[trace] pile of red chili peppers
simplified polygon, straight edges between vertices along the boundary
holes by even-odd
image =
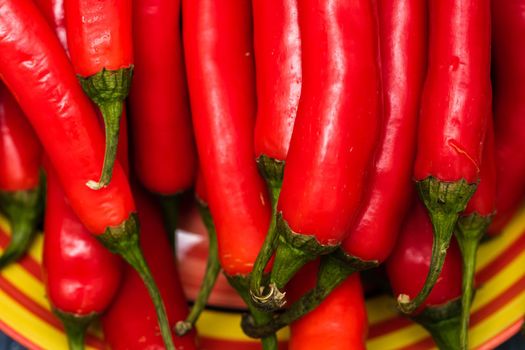
[[[11,224],[12,240],[0,256],[0,269],[22,257],[40,228],[44,229],[43,275],[52,309],[63,324],[71,349],[84,349],[84,332],[95,318],[101,318],[106,341],[112,349],[199,349],[198,333],[193,329],[221,270],[248,307],[241,326],[248,336],[260,338],[263,350],[278,349],[276,331],[291,324],[290,349],[364,349],[367,329],[363,290],[358,273],[384,264],[399,311],[426,327],[440,349],[468,349],[469,314],[475,288],[474,277],[477,250],[482,239],[497,236],[521,206],[525,197],[525,0],[49,0],[0,0],[0,209]],[[190,312],[172,252],[182,194],[193,191],[210,236],[206,278]]]

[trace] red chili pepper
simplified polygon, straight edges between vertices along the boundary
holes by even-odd
[[[465,208],[477,185],[482,153],[482,148],[487,122],[487,112],[490,108],[491,93],[490,80],[490,0],[444,0],[430,2],[429,11],[429,59],[427,75],[422,96],[416,160],[414,174],[419,194],[429,211],[434,228],[435,239],[433,256],[427,280],[423,288],[413,301],[401,295],[397,300],[402,311],[409,313],[418,307],[429,294],[439,275],[458,216]]]
[[[113,304],[102,318],[102,322],[105,338],[112,349],[163,349],[164,345],[155,318],[155,308],[148,296],[148,292],[141,281],[140,276],[132,269],[128,267],[125,271],[123,284]],[[188,309],[171,247],[167,239],[159,209],[154,204],[152,200],[143,193],[136,191],[135,196],[138,208],[138,213],[142,226],[142,231],[140,243],[166,305],[170,325],[174,326],[176,321],[187,316]],[[183,337],[179,337],[173,334],[175,348],[184,350],[197,349],[195,335],[195,331]]]
[[[119,257],[111,253],[100,244],[85,228],[69,206],[54,172],[47,163],[46,167],[47,179],[47,187],[44,235],[43,263],[44,279],[47,291],[47,296],[53,307],[53,311],[61,320],[67,333],[70,349],[84,349],[84,334],[91,321],[107,309],[119,289],[122,270],[122,262]]]
[[[524,124],[525,118],[525,63],[523,59],[525,55],[525,48],[522,44],[522,39],[525,34],[525,14],[522,1],[513,0],[501,2],[492,1],[493,38],[494,98],[495,134],[497,173],[497,195],[496,204],[497,212],[489,229],[489,235],[496,235],[501,232],[520,206],[525,195],[525,157],[523,151],[525,144]]]
[[[105,188],[95,192],[86,186],[86,182],[96,176],[98,167],[104,156],[104,139],[94,111],[89,101],[84,95],[75,78],[73,70],[55,35],[33,3],[28,0],[0,0],[0,77],[14,94],[37,134],[54,168],[73,209],[87,229],[109,249],[119,254],[141,274],[157,307],[161,328],[168,348],[172,349],[170,332],[163,305],[148,268],[144,261],[138,242],[138,222],[128,181],[119,163],[115,167],[112,182]]]
[[[276,207],[282,183],[284,166],[295,121],[301,90],[302,75],[300,37],[297,0],[275,1],[257,0],[252,2],[254,22],[254,46],[256,67],[257,99],[257,112],[254,139],[256,158],[259,170],[265,179],[270,192],[272,204],[272,218],[266,239],[256,259],[250,278],[250,291],[254,296],[259,296],[264,271],[274,252],[278,234],[275,228],[276,220]]]
[[[173,195],[192,186],[196,170],[196,153],[193,142],[193,135],[184,67],[180,27],[180,0],[134,0],[133,5],[133,38],[135,65],[134,78],[130,98],[135,170],[140,181],[150,191],[164,195]]]
[[[58,38],[64,49],[68,52],[67,43],[66,29],[64,9],[64,0],[33,0],[37,5],[48,21],[50,25],[55,31]]]
[[[365,342],[368,326],[367,317],[363,292],[358,273],[349,277],[341,284],[314,310],[290,325],[290,333],[289,350],[312,350],[316,349],[331,350],[362,350],[366,349]]]
[[[381,263],[388,257],[394,246],[397,235],[411,201],[413,192],[413,185],[410,179],[415,155],[416,134],[419,102],[426,60],[426,3],[418,0],[399,0],[395,1],[377,1],[379,18],[383,98],[384,102],[382,130],[373,166],[368,178],[367,193],[360,212],[347,237],[341,245],[341,249],[349,258],[354,257],[360,260]]]
[[[0,81],[0,207],[7,216],[11,225],[11,239],[8,246],[0,256],[0,269],[15,261],[25,253],[36,233],[36,226],[42,213],[42,201],[43,197],[39,174],[41,162],[41,146],[31,127],[13,97],[4,85]]]
[[[206,186],[209,205],[216,228],[220,262],[231,284],[237,289],[254,313],[263,321],[270,316],[253,309],[248,292],[248,278],[259,250],[263,243],[270,222],[270,204],[264,183],[257,170],[253,157],[253,137],[255,110],[255,82],[252,46],[251,11],[250,2],[227,1],[219,3],[213,0],[188,0],[183,3],[183,29],[186,60],[193,121],[202,174]],[[263,340],[263,348],[272,349],[277,346],[276,337],[272,336]]]
[[[259,167],[270,186],[279,187],[282,181],[283,168],[287,155],[301,92],[302,71],[301,66],[301,50],[297,0],[276,1],[266,0],[252,0],[254,27],[254,48],[256,65],[257,103],[257,114],[254,137],[255,151]]]
[[[296,121],[288,155],[278,207],[277,229],[281,234],[270,279],[270,293],[258,299],[270,308],[280,307],[284,297],[280,291],[301,266],[319,255],[329,253],[338,247],[356,214],[363,195],[366,171],[371,162],[377,134],[380,109],[380,86],[378,58],[378,41],[372,4],[368,1],[350,1],[330,2],[316,1],[298,1],[302,45],[303,79],[301,97]]]
[[[460,341],[459,336],[461,309],[461,276],[462,263],[458,246],[454,239],[451,244],[438,280],[428,297],[410,317],[429,331],[440,349],[460,349]],[[422,203],[418,200],[402,227],[395,249],[385,265],[390,283],[395,294],[406,294],[412,297],[416,295],[423,285],[429,270],[433,243],[433,228],[428,215]]]
[[[484,146],[483,161],[481,165],[480,176],[480,181],[477,190],[470,200],[465,210],[458,220],[456,227],[455,233],[461,252],[463,260],[462,308],[461,331],[460,337],[461,341],[461,345],[463,349],[468,349],[468,331],[470,308],[473,297],[474,277],[477,251],[481,240],[485,235],[496,209],[496,171],[494,137],[493,125],[492,118],[489,118],[489,125]]]
[[[64,6],[66,19],[67,37],[72,64],[83,88],[87,95],[97,104],[101,111],[104,119],[106,139],[106,150],[99,181],[88,181],[87,186],[96,191],[108,185],[111,180],[117,151],[119,128],[123,102],[127,96],[129,91],[133,69],[132,34],[132,19],[131,0],[104,0],[100,1],[84,0],[64,0]]]

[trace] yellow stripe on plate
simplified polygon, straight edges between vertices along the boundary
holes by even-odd
[[[502,270],[478,289],[472,307],[473,313],[488,304],[494,299],[504,292],[525,275],[523,269],[525,265],[525,251],[519,255]]]
[[[381,296],[375,297],[367,300],[366,307],[368,320],[370,324],[375,324],[397,317],[398,313],[394,303],[392,301],[392,296],[383,295]]]
[[[525,208],[522,208],[519,212],[503,231],[500,235],[482,244],[478,250],[476,270],[480,270],[486,266],[495,259],[508,248],[513,245],[516,240],[520,238],[525,228]]]
[[[19,264],[12,264],[1,271],[1,275],[24,294],[41,306],[48,310],[50,309],[48,301],[45,296],[45,289],[42,282],[29,273]]]
[[[470,330],[470,335],[471,343],[474,347],[478,347],[482,345],[499,333],[510,327],[525,315],[525,291],[511,300],[503,307],[498,310],[488,318],[482,321]]]
[[[63,350],[68,350],[67,341],[62,332],[38,318],[1,290],[0,291],[0,310],[3,310],[0,314],[0,319],[11,327],[15,331],[26,339],[30,339],[31,341],[44,349]],[[87,346],[86,349],[95,350],[95,348]]]
[[[411,345],[428,337],[426,330],[419,325],[414,323],[409,326],[400,329],[394,332],[391,332],[384,335],[367,340],[366,346],[368,350],[386,350],[397,349],[405,347]]]
[[[209,310],[204,310],[196,324],[197,329],[200,336],[209,338],[236,341],[248,341],[259,342],[257,340],[250,338],[243,333],[240,326],[241,316],[239,313],[228,313]],[[283,341],[289,339],[289,328],[285,328],[276,333],[279,340]]]

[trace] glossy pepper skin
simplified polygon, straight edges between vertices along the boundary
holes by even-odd
[[[102,322],[105,338],[112,349],[163,349],[164,345],[155,318],[155,309],[139,276],[133,269],[126,267],[122,285],[113,303],[106,314],[102,318]],[[158,284],[160,291],[165,302],[169,320],[172,328],[177,320],[184,319],[188,313],[188,309],[171,247],[167,239],[159,209],[149,197],[143,193],[135,191],[139,216],[142,224],[140,243],[147,261]],[[197,349],[195,331],[182,337],[178,337],[173,333],[175,348],[187,350]]]
[[[257,113],[254,138],[255,153],[262,171],[268,181],[280,183],[282,179],[282,167],[287,155],[301,92],[302,73],[301,60],[301,44],[298,17],[298,0],[277,1],[252,0],[254,28],[254,47],[256,67],[257,101]],[[281,167],[274,176],[271,168],[266,170],[265,162],[270,161],[276,163],[275,167]]]
[[[0,268],[1,268],[16,260],[25,253],[36,232],[36,226],[42,212],[42,190],[40,182],[41,146],[35,134],[15,100],[4,84],[0,82],[0,208],[9,219],[11,226],[11,239],[9,244],[0,256]]]
[[[298,1],[299,21],[301,32],[303,79],[301,96],[297,116],[289,150],[278,206],[277,228],[280,232],[280,238],[270,279],[272,298],[269,307],[274,308],[282,304],[282,295],[279,291],[305,262],[319,255],[331,252],[339,246],[357,213],[358,207],[364,193],[366,173],[371,162],[379,126],[381,99],[378,45],[378,37],[372,3],[368,1],[312,1]]]
[[[491,93],[490,80],[490,0],[479,1],[447,0],[429,2],[429,35],[428,68],[422,96],[414,177],[416,181],[419,194],[429,211],[434,228],[435,240],[433,258],[427,281],[421,291],[413,301],[404,296],[399,296],[398,301],[402,311],[409,313],[418,307],[428,295],[438,276],[459,214],[464,210],[477,185],[481,163],[482,149],[488,118],[487,112],[490,108]]]
[[[86,93],[100,109],[104,119],[106,138],[106,150],[99,181],[92,180],[86,184],[92,189],[98,190],[108,185],[112,178],[112,174],[116,156],[120,121],[123,103],[129,92],[133,70],[132,27],[132,0],[104,0],[100,1],[84,0],[64,0],[64,5],[68,46],[72,64],[83,88]]]
[[[181,5],[180,0],[133,0],[133,24],[134,76],[130,94],[131,118],[134,154],[135,172],[140,181],[148,190],[161,195],[174,195],[188,188],[193,184],[197,163],[185,75],[180,27]]]
[[[272,206],[272,218],[264,244],[259,253],[250,278],[250,292],[256,300],[261,296],[261,285],[265,268],[273,255],[278,237],[278,232],[275,228],[276,220],[276,207],[282,183],[284,167],[296,116],[301,92],[302,75],[300,33],[298,18],[298,7],[297,0],[278,1],[252,0],[254,27],[254,46],[256,67],[257,101],[257,112],[254,137],[255,153],[258,167],[260,172],[265,179],[271,196]]]
[[[184,45],[193,121],[202,174],[206,188],[209,206],[217,232],[219,258],[222,268],[232,284],[241,294],[250,307],[251,303],[247,289],[248,277],[264,240],[270,221],[270,203],[263,179],[259,175],[254,159],[253,136],[256,109],[254,64],[253,59],[251,9],[250,2],[229,0],[219,3],[213,0],[183,0],[183,20]],[[277,345],[276,337],[272,336],[263,340],[263,348],[274,349]],[[268,316],[259,312],[260,317],[264,319]]]
[[[84,349],[84,333],[92,320],[106,310],[117,293],[120,285],[123,264],[120,258],[110,252],[90,234],[74,213],[68,203],[54,171],[47,164],[46,168],[47,182],[46,208],[44,225],[43,273],[47,292],[47,297],[51,303],[54,312],[62,321],[67,332],[70,349]]]
[[[364,295],[358,273],[350,276],[342,283],[315,309],[290,325],[291,334],[289,344],[289,350],[312,350],[316,349],[337,350],[362,350],[366,349],[365,343],[368,326]]]
[[[128,181],[119,163],[115,164],[113,179],[109,185],[99,191],[93,191],[84,184],[97,175],[104,156],[104,138],[93,107],[83,93],[75,77],[73,69],[52,29],[48,25],[36,6],[30,0],[1,0],[0,5],[0,77],[12,92],[31,123],[45,150],[73,209],[87,229],[112,251],[119,254],[141,274],[157,306],[162,331],[169,349],[173,348],[170,342],[168,325],[161,299],[142,256],[138,242],[138,222],[136,217],[134,203]]]
[[[468,349],[468,329],[471,303],[474,295],[474,277],[476,262],[477,251],[481,240],[485,235],[496,209],[496,171],[494,134],[492,117],[489,117],[489,124],[484,145],[483,156],[480,173],[480,181],[477,190],[470,200],[465,210],[458,220],[455,231],[455,235],[460,248],[463,260],[462,309],[461,328],[461,332],[460,336],[462,349]]]
[[[48,21],[50,25],[55,31],[58,38],[64,48],[68,53],[67,42],[66,29],[64,7],[64,0],[33,0],[37,5]]]
[[[413,192],[413,185],[411,181],[411,173],[415,157],[416,137],[419,105],[426,64],[426,3],[418,0],[397,0],[393,1],[379,0],[377,3],[379,24],[382,80],[383,98],[383,117],[380,136],[372,168],[367,178],[367,193],[364,198],[360,212],[341,246],[341,250],[346,254],[365,261],[375,261],[380,264],[388,257],[394,246],[396,238],[406,212],[409,208]]]
[[[525,14],[523,10],[524,2],[519,0],[500,2],[492,1],[492,17],[493,21],[492,32],[493,45],[494,95],[495,134],[497,173],[497,198],[496,202],[497,212],[489,229],[489,235],[493,236],[500,233],[519,207],[525,194],[525,184],[523,180],[525,173],[525,157],[522,151],[525,146],[524,128],[525,116],[525,64],[523,60],[525,49],[521,44],[525,31]]]
[[[418,199],[403,225],[394,250],[386,263],[387,274],[392,288],[395,294],[406,294],[410,296],[415,296],[424,284],[429,269],[432,251],[433,239],[432,224],[423,204]],[[437,283],[423,304],[410,317],[426,328],[431,334],[438,347],[447,350],[460,349],[459,328],[461,312],[461,296],[462,264],[460,252],[454,239],[447,255]]]

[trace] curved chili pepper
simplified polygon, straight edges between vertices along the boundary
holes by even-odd
[[[270,280],[270,293],[258,299],[259,303],[270,309],[283,305],[284,296],[280,291],[302,265],[320,255],[329,253],[337,248],[349,229],[363,195],[366,171],[371,161],[377,134],[380,109],[380,87],[377,37],[374,14],[371,1],[348,1],[330,2],[313,0],[298,2],[299,20],[301,30],[303,73],[302,92],[286,165],[278,207],[277,229],[280,236]]]
[[[494,137],[492,118],[489,118],[489,125],[484,146],[484,150],[480,173],[480,181],[477,190],[470,200],[465,210],[459,218],[456,226],[455,235],[460,248],[463,260],[462,307],[461,330],[460,336],[462,349],[468,349],[468,329],[471,303],[473,298],[474,278],[477,251],[481,240],[484,236],[496,210],[496,171]]]
[[[459,335],[460,331],[462,262],[458,246],[454,239],[451,244],[438,280],[428,297],[410,317],[429,331],[439,348],[449,350],[460,349],[460,342]],[[403,225],[395,248],[386,264],[386,268],[389,280],[395,295],[403,293],[414,297],[421,288],[428,273],[433,247],[433,227],[423,204],[418,200]]]
[[[393,249],[398,232],[410,203],[413,188],[410,179],[410,175],[415,153],[415,144],[419,97],[423,80],[426,52],[425,34],[426,22],[425,18],[426,6],[424,2],[414,0],[408,1],[379,1],[377,5],[381,50],[381,61],[384,102],[384,119],[375,160],[369,176],[368,189],[359,214],[348,235],[342,243],[339,251],[334,254],[334,259],[323,259],[320,277],[317,283],[317,289],[301,301],[315,303],[311,305],[292,306],[289,311],[290,316],[280,316],[283,327],[296,309],[299,314],[295,318],[312,309],[349,275],[354,272],[376,266],[384,261]]]
[[[43,197],[39,174],[41,162],[41,146],[31,127],[13,97],[4,85],[0,81],[0,207],[7,216],[11,225],[11,239],[8,246],[0,256],[0,269],[15,261],[25,253],[36,233],[36,226],[42,213],[42,201]]]
[[[104,119],[106,140],[106,149],[99,181],[89,180],[86,185],[94,190],[98,190],[108,185],[111,180],[116,157],[120,122],[123,103],[129,92],[133,70],[132,33],[132,19],[131,0],[105,0],[101,1],[83,0],[64,0],[64,6],[66,22],[68,46],[73,66],[83,88],[86,93],[99,108]]]
[[[254,46],[256,66],[257,100],[257,113],[254,138],[255,150],[259,170],[265,179],[270,191],[272,203],[272,218],[266,239],[256,259],[251,276],[250,285],[250,291],[252,295],[259,296],[263,273],[265,268],[272,256],[278,236],[278,232],[275,228],[276,218],[276,207],[282,183],[284,167],[300,98],[302,77],[300,35],[298,16],[297,0],[276,1],[262,0],[252,0],[254,24]]]
[[[219,3],[213,0],[183,0],[183,24],[184,44],[193,121],[202,174],[206,187],[209,206],[217,232],[219,258],[222,267],[230,282],[244,299],[260,323],[265,321],[271,316],[254,309],[248,292],[249,276],[259,250],[263,243],[270,221],[270,204],[267,191],[253,159],[253,137],[255,110],[255,89],[251,21],[251,7],[248,1],[227,1]],[[274,335],[263,339],[263,348],[275,349],[278,344]]]
[[[103,247],[86,229],[78,219],[68,204],[55,173],[47,163],[46,167],[47,185],[46,206],[44,228],[43,272],[48,298],[52,305],[53,311],[61,320],[68,336],[69,349],[84,349],[84,338],[85,332],[92,320],[106,310],[119,289],[122,271],[122,262],[118,256],[113,254]]]
[[[204,276],[200,287],[199,292],[189,313],[185,320],[177,322],[176,327],[176,333],[180,336],[184,335],[191,330],[194,326],[205,307],[214,286],[221,270],[219,259],[217,237],[215,228],[211,214],[207,202],[207,194],[203,178],[199,171],[197,174],[195,189],[195,195],[200,214],[207,231],[209,240],[208,249],[208,257]]]
[[[497,186],[496,205],[497,211],[488,233],[493,236],[499,234],[510,220],[521,204],[525,193],[525,157],[523,151],[525,144],[524,124],[525,118],[525,63],[523,59],[525,55],[525,48],[521,43],[525,33],[525,13],[523,9],[523,2],[518,0],[500,2],[492,1],[493,37],[494,98],[495,134],[497,173]]]
[[[128,181],[119,163],[115,163],[113,179],[109,185],[99,191],[90,190],[85,184],[96,175],[104,155],[104,138],[94,110],[78,84],[71,66],[58,40],[35,5],[30,0],[0,0],[0,76],[16,98],[39,138],[54,168],[73,209],[87,229],[108,248],[121,256],[139,272],[147,287],[157,308],[161,330],[168,348],[173,349],[169,327],[161,299],[138,245],[138,222]]]
[[[109,309],[102,317],[102,322],[105,338],[112,349],[163,349],[164,345],[155,320],[155,308],[148,297],[148,292],[144,287],[140,277],[133,269],[127,267],[124,274],[124,280],[120,290],[114,302]],[[174,326],[176,321],[185,317],[188,313],[188,309],[171,247],[167,239],[159,209],[154,205],[153,200],[137,190],[135,196],[137,202],[138,214],[142,224],[142,233],[140,239],[140,243],[147,261],[158,284],[161,293],[166,305],[170,325]],[[175,348],[187,350],[197,349],[195,335],[195,331],[183,337],[179,337],[173,334]]]
[[[196,170],[196,153],[193,141],[193,134],[185,76],[180,27],[180,1],[168,0],[133,0],[133,45],[135,62],[133,83],[130,94],[131,117],[135,167],[135,171],[140,181],[149,190],[160,195],[173,195],[192,186]]]
[[[404,312],[410,313],[420,305],[429,294],[439,275],[454,228],[459,215],[465,208],[476,188],[479,177],[479,170],[491,96],[490,77],[490,0],[445,0],[430,2],[429,11],[430,16],[429,57],[428,69],[422,97],[416,159],[414,174],[419,194],[429,211],[434,228],[435,239],[433,256],[427,280],[421,292],[412,301],[405,295],[399,295],[398,300],[400,309]]]

